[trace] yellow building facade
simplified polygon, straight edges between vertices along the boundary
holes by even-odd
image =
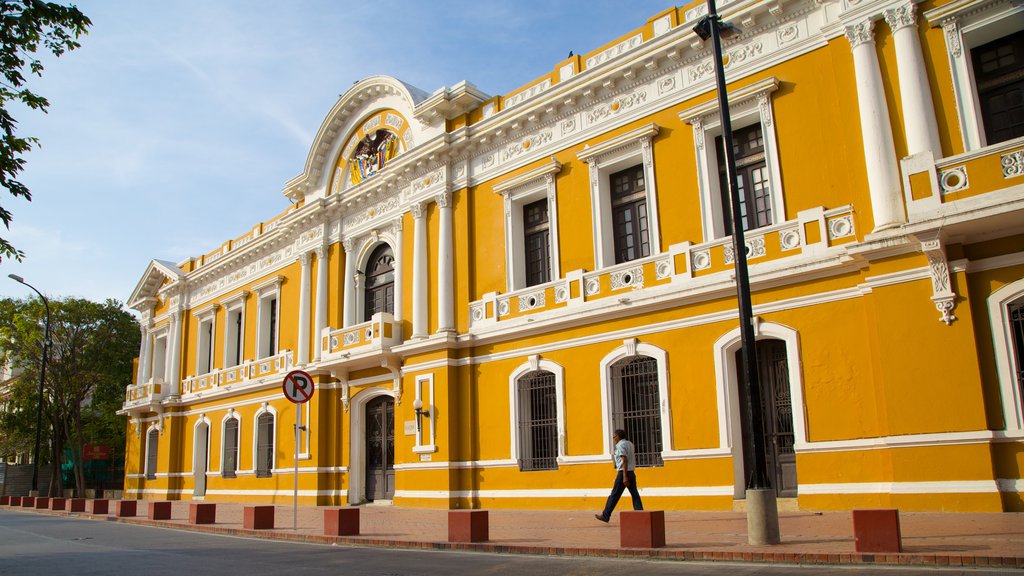
[[[647,508],[730,509],[741,505],[751,456],[743,454],[745,387],[736,370],[740,345],[731,234],[711,48],[691,30],[707,9],[696,3],[666,10],[592,52],[557,62],[550,73],[505,96],[489,96],[466,82],[427,93],[383,75],[356,82],[328,111],[300,174],[283,187],[292,204],[278,216],[183,263],[152,261],[130,298],[144,325],[137,374],[122,408],[128,423],[125,497],[290,503],[297,464],[299,497],[305,504],[340,505],[377,501],[417,507],[601,508],[612,480],[611,431],[624,428],[638,448],[640,489]],[[907,510],[1022,510],[1024,455],[1024,97],[1024,9],[1012,1],[753,0],[723,3],[719,14],[742,29],[724,48],[751,284],[769,478],[783,508],[816,510],[888,505]],[[307,404],[293,405],[282,394],[282,380],[294,368],[312,374],[317,390]]]

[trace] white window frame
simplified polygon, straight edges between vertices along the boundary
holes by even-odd
[[[159,328],[152,331],[152,346],[149,361],[149,381],[157,382],[161,383],[170,381],[167,375],[169,367],[168,359],[169,353],[170,332],[168,326],[164,325]]]
[[[671,410],[669,377],[667,368],[668,356],[666,351],[653,345],[639,342],[635,339],[626,339],[621,346],[612,351],[600,361],[602,419],[604,431],[602,442],[604,456],[611,459],[611,436],[615,427],[613,419],[613,405],[616,395],[611,367],[621,360],[638,356],[646,356],[656,359],[658,376],[662,441],[662,461],[673,451]]]
[[[223,300],[222,304],[225,310],[224,320],[223,365],[228,368],[240,365],[246,361],[244,352],[245,344],[245,307],[248,291],[243,291],[227,299]],[[238,313],[241,318],[241,324],[239,328],[240,340],[237,336],[234,332],[236,324],[231,321],[232,315]],[[235,355],[234,345],[237,341],[241,349],[238,354],[239,362],[235,364],[233,359]]]
[[[679,113],[679,119],[692,126],[693,132],[702,219],[703,238],[705,242],[727,237],[723,220],[731,216],[724,213],[719,175],[719,166],[714,142],[723,132],[717,100],[712,100]],[[730,115],[733,132],[760,122],[764,144],[765,162],[769,175],[772,221],[769,225],[777,224],[785,220],[785,207],[772,102],[772,93],[778,89],[780,82],[773,76],[729,93]]]
[[[196,376],[206,374],[217,370],[214,361],[215,356],[216,324],[216,313],[219,308],[219,304],[213,303],[193,311],[193,316],[197,319],[196,356]]]
[[[1006,433],[1017,437],[1024,436],[1024,401],[1021,397],[1020,388],[1015,381],[1015,375],[1019,369],[1014,358],[1010,320],[1008,313],[1009,304],[1024,297],[1024,277],[996,290],[987,299],[997,372]]]
[[[258,468],[257,464],[258,460],[259,428],[259,419],[262,414],[268,413],[272,415],[273,419],[273,428],[271,438],[271,447],[270,447],[272,458],[270,469],[271,478],[277,467],[277,438],[279,430],[278,425],[279,421],[277,409],[268,403],[263,403],[262,407],[255,413],[253,424],[253,440],[252,444],[253,464],[253,474],[258,474]]]
[[[559,262],[559,246],[556,175],[561,169],[561,163],[552,157],[550,162],[529,172],[494,185],[494,192],[503,196],[504,205],[505,252],[506,274],[506,290],[510,292],[526,288],[525,249],[525,231],[523,219],[523,207],[538,200],[546,199],[548,204],[550,277],[547,282],[552,282],[561,278]]]
[[[193,426],[192,460],[193,464],[193,471],[195,470],[197,459],[197,444],[196,440],[198,437],[199,431],[202,426],[206,426],[206,453],[205,470],[207,475],[209,473],[210,455],[211,431],[212,428],[210,419],[202,413]]]
[[[429,411],[426,423],[421,422],[416,433],[416,444],[413,449],[413,453],[422,454],[437,452],[436,441],[435,418],[436,409],[435,404],[434,381],[433,374],[426,374],[415,377],[415,399],[423,402],[423,409]],[[424,427],[428,433],[429,443],[424,444]]]
[[[597,269],[603,269],[615,265],[614,235],[612,217],[610,181],[611,174],[641,164],[644,172],[646,205],[648,216],[648,242],[650,246],[650,257],[660,253],[660,232],[658,200],[653,157],[652,140],[659,132],[658,124],[651,123],[606,141],[585,148],[577,154],[578,159],[589,164],[591,206],[593,215],[592,228],[594,243],[594,261]]]
[[[509,374],[510,430],[510,451],[511,459],[518,463],[521,457],[519,442],[519,398],[518,383],[521,377],[531,372],[538,371],[546,371],[555,375],[555,385],[558,441],[556,462],[560,466],[566,462],[567,453],[566,442],[565,372],[564,368],[558,363],[542,358],[538,355],[531,355],[527,361],[519,366]]]
[[[398,285],[402,280],[401,270],[400,253],[396,248],[399,244],[397,238],[389,233],[380,233],[366,237],[359,251],[358,262],[356,269],[356,277],[354,313],[355,324],[360,324],[364,322],[363,318],[365,313],[367,267],[370,263],[369,259],[375,250],[382,245],[387,245],[391,250],[394,261],[394,280],[395,286],[393,308],[396,312],[400,309],[398,300],[402,295]]]
[[[159,437],[161,430],[159,426],[154,423],[149,426],[145,435],[146,441],[145,443],[144,478],[148,480],[154,480],[157,476],[157,472],[159,465]],[[156,434],[157,455],[154,464],[157,470],[150,470],[150,436]]]
[[[251,287],[257,298],[257,314],[256,359],[261,359],[273,356],[269,352],[267,345],[267,332],[269,328],[269,306],[271,300],[276,300],[275,310],[276,314],[276,321],[272,338],[275,344],[275,355],[281,352],[279,334],[280,334],[281,318],[280,311],[281,307],[280,288],[284,276],[275,276]]]
[[[221,421],[220,436],[220,463],[218,473],[222,478],[231,478],[225,476],[224,463],[225,465],[226,433],[226,426],[229,420],[235,419],[237,423],[236,457],[234,477],[238,477],[242,473],[243,469],[241,465],[241,456],[242,452],[240,448],[241,442],[242,420],[241,416],[238,411],[232,408],[228,412]]]
[[[928,11],[924,14],[932,26],[941,26],[944,30],[958,118],[965,151],[977,150],[987,146],[971,56],[972,49],[1017,31],[1024,29],[1024,7],[1012,2],[997,1],[967,3],[954,2]]]

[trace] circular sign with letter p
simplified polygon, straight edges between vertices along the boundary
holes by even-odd
[[[282,386],[285,398],[294,403],[299,404],[307,402],[313,395],[315,386],[312,377],[307,372],[300,370],[296,370],[289,372],[285,377]]]

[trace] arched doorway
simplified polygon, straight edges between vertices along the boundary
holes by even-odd
[[[201,498],[205,496],[206,488],[206,478],[208,458],[209,438],[209,424],[202,422],[195,427],[194,438],[194,443],[193,482],[194,486],[193,495],[194,498]]]
[[[364,303],[364,322],[370,321],[375,313],[381,312],[394,313],[395,286],[394,253],[388,244],[380,244],[371,254],[367,262],[365,274]]]
[[[394,415],[394,399],[389,396],[380,396],[368,402],[365,408],[365,492],[367,501],[384,500],[392,500],[395,491],[394,458],[394,436],[395,432]]]
[[[793,498],[797,496],[797,471],[794,447],[795,439],[792,403],[786,342],[776,339],[757,340],[756,347],[759,380],[761,388],[761,405],[763,417],[763,433],[768,480],[779,497]],[[739,394],[740,421],[743,438],[747,438],[751,432],[747,427],[747,406],[744,400],[748,393],[747,383],[743,377],[741,349],[734,354]],[[747,442],[743,442],[743,463],[747,478],[752,467],[753,456],[750,452]]]

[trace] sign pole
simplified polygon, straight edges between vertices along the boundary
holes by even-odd
[[[300,416],[301,404],[297,403],[295,405],[296,414],[295,429],[295,448],[294,457],[295,465],[294,488],[293,521],[293,530],[297,531],[297,515],[298,501],[299,467],[300,430]]]

